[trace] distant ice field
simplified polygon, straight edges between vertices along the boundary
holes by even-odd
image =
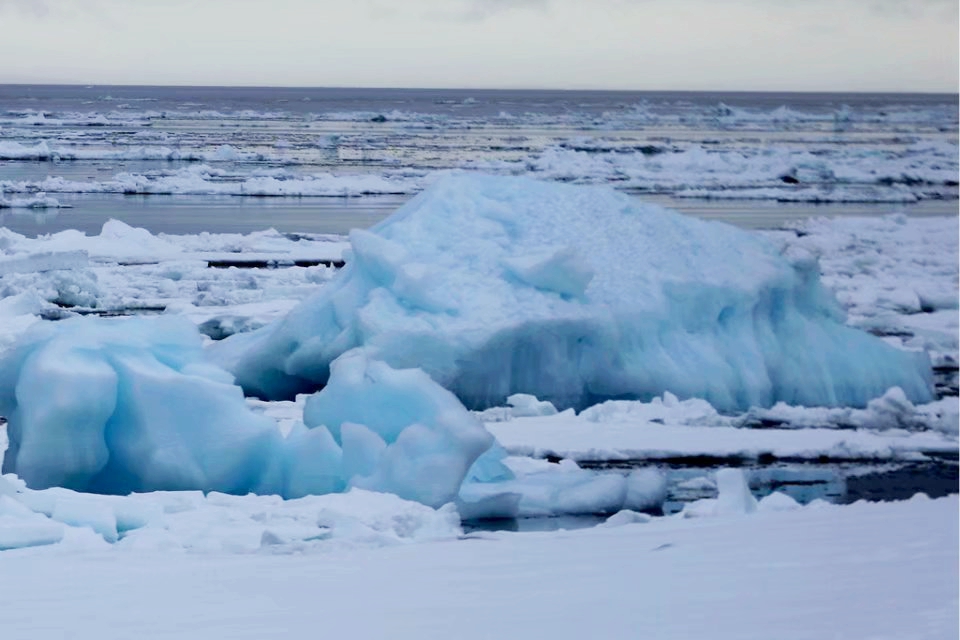
[[[0,225],[31,235],[73,227],[95,232],[109,217],[167,233],[250,231],[270,226],[283,231],[342,232],[353,226],[369,226],[451,169],[530,177],[563,182],[607,184],[689,213],[723,218],[749,226],[777,226],[778,220],[802,216],[815,203],[816,215],[885,214],[894,209],[910,214],[955,214],[958,194],[957,96],[924,94],[838,94],[595,92],[7,86],[0,86]],[[262,220],[245,226],[223,211],[227,208]]]

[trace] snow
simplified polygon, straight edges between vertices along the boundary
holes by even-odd
[[[639,634],[675,638],[777,637],[786,640],[826,637],[953,638],[957,636],[957,498],[800,509],[708,518],[642,518],[617,526],[556,533],[485,533],[421,544],[401,544],[418,538],[399,534],[399,523],[413,523],[397,505],[392,521],[386,504],[369,504],[389,526],[379,530],[370,520],[353,530],[372,536],[367,542],[330,539],[248,551],[257,535],[241,536],[256,518],[224,519],[229,507],[198,495],[194,507],[185,501],[169,518],[195,519],[194,539],[180,526],[109,547],[55,545],[0,553],[0,572],[13,587],[4,596],[4,635],[11,638],[93,637],[258,638],[319,628],[356,637],[420,638],[425,637],[613,637]],[[352,500],[375,495],[355,492],[282,506],[262,502],[245,513],[267,520],[254,528],[260,532],[285,523],[308,528],[317,522],[317,510],[343,511]],[[203,545],[203,531],[224,534],[238,526],[231,544]],[[196,540],[188,555],[178,540]],[[219,516],[205,527],[201,515]],[[172,497],[157,496],[173,507]],[[423,525],[415,531],[437,531]]]
[[[853,428],[848,423],[841,429],[818,420],[833,411],[842,416],[852,416],[849,409],[828,410],[778,405],[770,412],[795,421],[778,427],[750,428],[756,418],[768,413],[754,409],[742,415],[724,416],[701,400],[678,401],[669,396],[649,402],[613,401],[592,407],[577,415],[570,410],[552,416],[524,417],[487,421],[486,425],[509,454],[545,458],[549,456],[584,462],[639,460],[667,460],[703,456],[749,460],[767,458],[815,461],[824,458],[844,460],[910,460],[927,453],[957,454],[956,398],[946,399],[935,405],[916,408],[910,413],[912,431],[883,422],[889,414],[881,414],[875,424],[870,410],[853,415],[861,421]],[[953,420],[952,429],[940,426],[949,420]]]
[[[326,287],[269,328],[220,342],[214,352],[249,394],[280,399],[326,383],[330,362],[346,350],[363,346],[373,357],[399,368],[419,366],[471,408],[496,406],[515,393],[533,394],[561,408],[582,407],[612,397],[650,398],[668,391],[682,397],[702,397],[723,411],[788,401],[805,405],[861,406],[896,385],[913,401],[931,400],[930,368],[924,356],[891,348],[875,338],[842,325],[834,304],[820,287],[815,261],[802,257],[790,261],[755,236],[723,224],[703,222],[632,200],[611,190],[557,185],[515,178],[451,174],[369,231],[352,231],[348,266]]]
[[[26,209],[31,210],[50,209],[69,208],[71,205],[64,204],[55,198],[54,198],[41,193],[25,198],[6,198],[0,197],[0,209]]]
[[[36,192],[78,194],[105,193],[156,195],[224,195],[262,197],[339,197],[382,194],[403,194],[422,189],[423,181],[414,177],[406,177],[403,173],[378,175],[363,173],[339,175],[324,173],[302,175],[268,171],[237,176],[222,169],[213,168],[205,163],[172,170],[162,170],[145,174],[125,172],[116,174],[108,181],[76,181],[53,175],[39,181],[19,180],[0,180],[0,193],[32,193]]]

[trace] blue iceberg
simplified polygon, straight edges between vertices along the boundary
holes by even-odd
[[[728,412],[784,402],[794,405],[860,406],[898,385],[914,403],[932,399],[930,364],[925,355],[898,350],[863,332],[847,327],[833,298],[821,288],[814,259],[788,259],[761,238],[722,223],[703,221],[640,202],[610,189],[552,184],[517,178],[456,174],[443,178],[369,231],[352,231],[347,265],[331,283],[271,326],[224,340],[213,349],[213,357],[230,371],[248,394],[276,400],[326,385],[333,360],[351,349],[362,348],[368,358],[402,369],[420,367],[473,410],[501,405],[515,393],[531,394],[560,408],[580,408],[608,399],[649,399],[670,392],[682,398],[699,397]]]
[[[3,473],[15,473],[32,488],[63,487],[84,492],[115,494],[161,490],[197,490],[239,494],[274,494],[289,498],[338,492],[354,487],[390,493],[437,508],[455,500],[468,471],[494,441],[481,422],[452,395],[419,370],[396,370],[355,350],[336,360],[327,388],[308,399],[304,419],[285,439],[273,421],[251,411],[231,375],[205,361],[199,334],[189,321],[172,317],[122,319],[83,318],[35,326],[0,361],[0,415],[7,416],[9,445],[3,459]]]
[[[77,319],[35,325],[0,361],[0,413],[8,418],[8,447],[3,460],[3,473],[17,473],[32,489],[59,486],[86,492],[120,494],[161,489],[172,490],[200,489],[236,493],[256,491],[270,462],[279,455],[282,439],[273,421],[250,412],[231,375],[205,361],[200,337],[192,323],[184,319],[164,317],[152,319]]]

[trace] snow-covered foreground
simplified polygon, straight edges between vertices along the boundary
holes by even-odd
[[[123,638],[231,639],[299,636],[317,633],[362,638],[569,638],[614,637],[814,639],[825,638],[952,639],[958,634],[958,503],[955,497],[932,501],[919,497],[907,502],[816,507],[713,518],[663,518],[620,526],[547,534],[485,533],[431,543],[368,548],[330,547],[337,552],[309,555],[125,552],[119,548],[58,551],[51,547],[0,553],[0,574],[5,584],[2,627],[4,640]]]

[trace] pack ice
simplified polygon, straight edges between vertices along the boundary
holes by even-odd
[[[369,357],[397,368],[420,367],[473,410],[500,405],[513,393],[532,394],[561,408],[579,408],[610,398],[649,400],[668,391],[682,398],[702,397],[721,410],[740,410],[782,402],[794,405],[860,406],[898,385],[914,403],[932,399],[929,360],[923,355],[895,349],[872,336],[846,326],[834,300],[821,287],[815,259],[785,256],[761,238],[721,223],[702,221],[637,201],[612,189],[551,184],[520,178],[455,174],[446,176],[369,231],[352,231],[347,265],[332,282],[273,325],[220,342],[213,354],[249,393],[269,399],[285,398],[326,384],[332,361],[347,351],[361,346]]]

